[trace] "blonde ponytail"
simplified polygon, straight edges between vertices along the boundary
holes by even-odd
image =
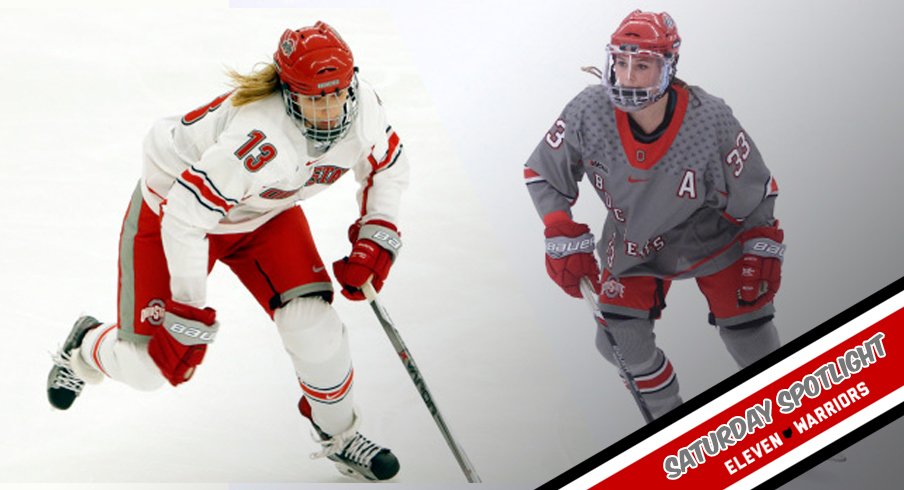
[[[237,107],[262,99],[268,96],[279,89],[279,79],[275,64],[271,63],[258,63],[250,74],[241,74],[231,69],[226,72],[231,80],[234,87],[235,91],[231,99],[232,104]]]

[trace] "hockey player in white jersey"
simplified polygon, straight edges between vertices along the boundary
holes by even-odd
[[[667,14],[636,11],[626,17],[611,37],[605,70],[591,69],[603,82],[586,88],[569,103],[529,159],[524,170],[528,190],[546,227],[546,263],[549,276],[570,295],[580,297],[580,278],[590,277],[597,291],[602,318],[596,346],[606,359],[614,363],[613,352],[601,328],[609,328],[652,416],[657,418],[681,403],[677,378],[669,359],[656,344],[653,326],[665,307],[665,299],[672,279],[695,278],[710,307],[709,322],[717,327],[720,337],[739,366],[747,366],[780,346],[774,322],[773,298],[778,290],[784,252],[783,233],[772,213],[778,188],[752,140],[722,100],[675,78],[681,40],[673,19]],[[586,174],[608,213],[596,250],[602,262],[602,275],[594,252],[594,239],[587,225],[573,221],[570,207],[578,197],[578,183]]]
[[[229,266],[272,318],[293,363],[302,392],[298,408],[313,423],[323,448],[317,455],[330,458],[344,473],[372,480],[390,479],[400,467],[391,451],[368,440],[357,431],[359,419],[353,403],[353,371],[346,330],[331,304],[334,295],[331,280],[315,247],[303,210],[295,204],[322,192],[351,169],[360,186],[357,196],[361,217],[349,227],[350,254],[332,265],[343,295],[353,300],[365,299],[360,289],[369,281],[379,291],[401,246],[397,223],[401,193],[407,185],[409,169],[399,138],[387,123],[379,97],[358,75],[351,50],[331,26],[319,21],[313,26],[284,31],[272,62],[247,75],[231,73],[236,89],[187,114],[159,120],[145,139],[143,173],[127,210],[120,238],[118,320],[107,324],[88,316],[78,319],[57,355],[48,380],[48,398],[54,407],[67,410],[87,383],[109,377],[140,390],[155,390],[168,381],[173,387],[191,379],[220,328],[206,291],[207,274],[217,260]]]

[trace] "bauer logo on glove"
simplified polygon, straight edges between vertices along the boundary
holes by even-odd
[[[766,239],[752,241],[754,242],[750,244],[745,244],[745,251],[749,248],[750,252],[767,257],[772,257],[780,259],[778,260],[783,260],[785,248],[783,244],[774,242],[774,241]]]
[[[212,343],[216,335],[216,331],[203,331],[198,328],[184,325],[181,323],[174,323],[170,325],[166,325],[166,327],[174,338],[176,338],[183,344],[190,345],[194,339],[196,343]]]
[[[576,253],[583,253],[592,252],[594,247],[594,239],[592,235],[587,236],[589,237],[578,240],[575,240],[562,237],[555,237],[548,240],[546,246],[546,253],[552,257],[557,258]]]

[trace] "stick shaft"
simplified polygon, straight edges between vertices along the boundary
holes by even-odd
[[[585,277],[581,279],[580,288],[585,300],[591,308],[594,314],[598,327],[602,329],[607,340],[611,348],[619,371],[634,399],[643,417],[647,423],[652,422],[654,418],[650,410],[642,396],[634,378],[628,369],[620,348],[607,324],[603,318],[598,305],[597,296],[589,279]]]
[[[362,289],[380,323],[414,384],[432,417],[470,484],[482,482],[478,474],[462,448],[454,438],[431,394],[424,379],[411,354],[394,325],[386,310],[379,302],[371,284],[367,282]]]

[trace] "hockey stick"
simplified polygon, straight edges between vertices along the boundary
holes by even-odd
[[[377,294],[370,282],[362,285],[362,291],[369,302],[378,319],[422,398],[459,465],[470,483],[477,483],[482,482],[475,469],[462,448],[453,437],[440,412],[410,352],[407,348],[395,327],[386,310],[377,300]]]
[[[654,418],[650,410],[641,394],[634,378],[628,370],[620,349],[604,318],[603,317],[598,305],[597,297],[589,278],[583,277],[580,282],[580,289],[582,294],[592,311],[597,322],[598,328],[602,329],[611,348],[620,374],[625,381],[646,423],[652,422]]]

